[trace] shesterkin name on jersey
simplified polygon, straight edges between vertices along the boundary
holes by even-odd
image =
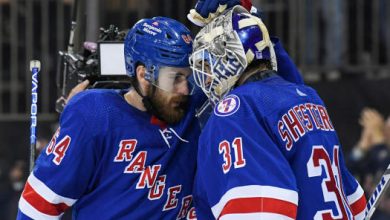
[[[310,103],[303,104],[297,105],[290,109],[282,116],[278,122],[278,129],[281,139],[285,142],[285,146],[287,150],[291,150],[293,144],[299,141],[299,139],[309,132],[315,130],[330,131],[334,131],[334,128],[331,122],[328,114],[325,107],[321,105]]]
[[[137,144],[137,139],[127,139],[125,140],[121,140],[119,144],[119,149],[114,159],[114,162],[130,162],[124,169],[124,173],[129,174],[135,174],[140,175],[138,181],[136,185],[136,189],[142,189],[149,188],[148,199],[151,200],[156,200],[161,199],[165,189],[166,183],[167,175],[158,175],[161,168],[161,164],[157,164],[150,166],[145,167],[145,163],[147,158],[147,151],[139,151],[134,157],[134,152],[136,148]],[[163,211],[171,210],[177,207],[179,202],[176,197],[181,191],[183,185],[174,185],[176,186],[169,187],[166,191],[167,195],[167,199],[162,210]],[[181,207],[177,219],[183,218],[187,216],[188,219],[194,219],[195,213],[194,207],[190,209],[192,201],[192,195],[188,195],[183,197],[181,203]]]

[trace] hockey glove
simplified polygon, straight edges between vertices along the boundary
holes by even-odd
[[[209,22],[222,13],[227,9],[232,7],[236,5],[240,5],[247,9],[248,11],[257,13],[257,9],[252,6],[251,0],[198,0],[195,6],[195,9],[191,9],[187,17],[191,22],[198,26],[202,27],[208,24]]]

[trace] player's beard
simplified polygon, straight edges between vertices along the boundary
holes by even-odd
[[[156,86],[156,90],[153,95],[151,90],[149,90],[149,94],[150,100],[158,117],[162,120],[169,124],[174,124],[179,122],[187,112],[188,102],[188,95],[183,95],[173,94],[160,89]]]

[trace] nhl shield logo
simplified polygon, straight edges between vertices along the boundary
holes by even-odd
[[[219,104],[215,107],[214,112],[217,116],[225,117],[233,114],[239,109],[240,105],[240,100],[238,96],[234,95],[229,95],[226,97],[218,103]]]

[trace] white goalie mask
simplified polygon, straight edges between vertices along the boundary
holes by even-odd
[[[252,15],[240,5],[235,7],[216,18],[206,26],[202,28],[195,38],[193,45],[193,52],[190,58],[190,65],[193,70],[195,83],[199,86],[208,97],[212,104],[216,105],[234,86],[241,75],[249,64],[254,60],[270,60],[274,70],[276,70],[276,59],[274,49],[267,30],[261,19]]]

